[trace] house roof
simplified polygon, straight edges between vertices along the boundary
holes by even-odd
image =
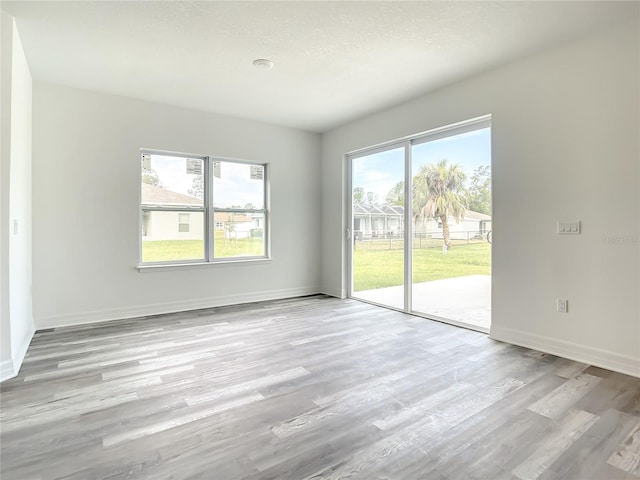
[[[353,214],[380,215],[404,215],[404,207],[400,206],[384,205],[373,205],[369,204],[355,203],[353,206]]]
[[[167,189],[142,182],[141,185],[142,199],[142,203],[146,205],[158,205],[191,206],[199,206],[203,205],[203,200],[195,197],[172,191]]]
[[[395,205],[374,205],[358,203],[354,203],[353,208],[353,215],[372,215],[395,216],[400,216],[404,215],[404,207]],[[491,216],[478,212],[470,210],[466,210],[463,220],[491,221]]]
[[[383,205],[379,207],[383,212],[389,215],[404,215],[404,206],[392,205]]]
[[[145,205],[159,205],[182,206],[202,206],[203,202],[201,199],[142,182],[141,184],[142,192],[142,203]],[[214,212],[214,220],[220,222],[244,223],[253,221],[252,217],[246,215],[241,213],[221,212]]]
[[[478,212],[477,212],[470,210],[466,210],[464,217],[464,219],[471,220],[482,220],[489,221],[493,218],[489,215],[485,214]]]
[[[242,223],[251,222],[254,220],[247,215],[235,213],[225,212],[214,212],[214,220],[218,222]]]

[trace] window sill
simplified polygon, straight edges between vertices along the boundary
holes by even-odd
[[[260,257],[262,258],[250,259],[236,259],[220,260],[213,262],[199,262],[183,263],[161,264],[143,264],[136,267],[139,273],[144,273],[174,271],[215,267],[223,267],[235,265],[257,265],[271,263],[271,258]]]

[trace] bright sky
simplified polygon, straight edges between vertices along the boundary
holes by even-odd
[[[233,205],[243,207],[250,202],[257,208],[263,208],[263,180],[251,179],[251,165],[228,162],[221,162],[220,169],[220,178],[214,176],[215,206],[222,208],[227,208]],[[190,195],[189,191],[192,187],[195,174],[187,173],[187,159],[182,157],[166,156],[152,154],[151,159],[151,167],[158,175],[162,186],[169,190],[187,195]]]
[[[189,195],[188,190],[192,188],[192,183],[196,175],[186,173],[186,159],[170,156],[166,156],[151,154],[151,169],[157,173],[160,180],[161,185],[165,188],[169,190],[187,195]]]
[[[490,128],[486,128],[429,142],[414,146],[412,150],[412,174],[416,173],[423,164],[436,163],[443,159],[447,159],[449,164],[459,164],[467,175],[468,181],[477,167],[491,164]],[[378,196],[378,201],[383,202],[390,189],[404,178],[404,148],[398,148],[353,160],[353,187],[363,187],[365,192],[372,191]]]
[[[461,165],[469,180],[477,166],[491,165],[490,128],[470,132],[413,146],[412,155],[412,167],[414,175],[423,164],[436,163],[442,159],[447,159],[450,164],[456,163]],[[402,147],[353,160],[353,187],[363,187],[365,192],[371,191],[377,194],[378,201],[382,202],[392,187],[404,178],[404,155]],[[257,208],[262,208],[263,200],[263,181],[251,178],[250,165],[222,161],[220,169],[220,178],[214,177],[215,206],[219,207],[242,206],[251,203]],[[164,188],[173,191],[188,195],[196,175],[187,172],[187,158],[157,155],[153,154],[151,158],[151,168],[156,171]]]
[[[214,206],[224,208],[235,206],[243,207],[250,202],[257,209],[263,208],[264,198],[264,183],[262,179],[251,179],[251,166],[246,164],[233,163],[227,162],[221,162],[220,171],[220,177],[214,176]]]

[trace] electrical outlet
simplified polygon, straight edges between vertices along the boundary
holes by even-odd
[[[564,299],[558,299],[557,302],[557,311],[561,313],[568,313],[568,300]]]

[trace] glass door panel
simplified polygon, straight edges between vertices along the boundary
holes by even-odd
[[[491,314],[490,300],[491,294],[491,161],[490,127],[471,131],[413,145],[411,155],[413,236],[412,241],[412,311],[481,329],[489,329]]]
[[[351,297],[395,308],[405,310],[404,275],[405,256],[404,245],[404,199],[405,153],[404,146],[360,157],[353,158],[351,162],[352,174],[352,275]]]

